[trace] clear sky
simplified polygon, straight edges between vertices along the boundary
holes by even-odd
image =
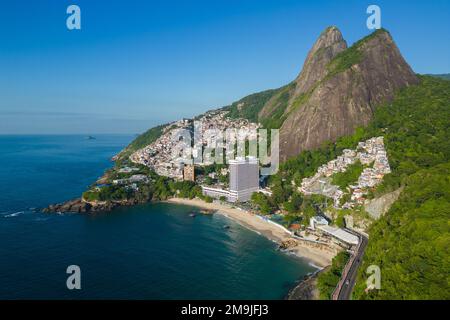
[[[350,45],[368,33],[366,8],[371,4],[380,5],[382,12],[382,26],[390,31],[404,56],[417,73],[450,73],[450,0],[399,0],[391,1],[333,0],[298,1],[268,0],[151,1],[125,0],[16,0],[0,3],[0,133],[81,133],[85,134],[106,133],[139,133],[157,124],[195,115],[210,109],[226,105],[248,94],[284,85],[294,79],[300,70],[308,51],[320,33],[329,25],[337,25]],[[81,7],[81,30],[69,31],[66,26],[66,9],[71,3]]]

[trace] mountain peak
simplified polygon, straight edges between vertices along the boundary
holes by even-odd
[[[301,72],[295,81],[297,83],[295,95],[297,95],[308,92],[315,83],[323,78],[327,73],[327,66],[332,59],[341,52],[347,49],[347,44],[338,28],[334,26],[329,26],[320,35],[310,51],[305,61]]]
[[[335,44],[340,44],[344,42],[345,44],[345,41],[342,35],[342,34],[338,28],[334,26],[330,26],[325,29],[320,35],[318,39],[314,45],[311,51],[315,51],[331,46]]]
[[[384,43],[385,44],[390,43],[394,43],[394,41],[390,33],[386,29],[382,28],[375,31],[361,39],[352,45],[352,47],[361,47],[365,44],[374,41],[380,41]]]
[[[303,150],[315,149],[327,141],[333,141],[342,136],[352,134],[357,127],[367,125],[371,119],[376,108],[383,103],[391,101],[398,90],[410,85],[416,84],[420,81],[404,59],[389,32],[384,29],[377,30],[348,47],[339,29],[333,26],[327,28],[321,33],[308,54],[302,70],[296,79],[288,85],[276,90],[268,96],[258,114],[258,120],[266,127],[280,129],[280,159],[284,160],[296,155]]]
[[[296,80],[295,94],[290,99],[292,106],[285,108],[290,112],[286,115],[280,130],[280,137],[281,159],[285,160],[303,150],[316,148],[326,141],[334,141],[341,136],[351,134],[359,126],[365,126],[370,121],[376,107],[387,101],[391,101],[397,90],[413,84],[417,84],[419,80],[402,56],[392,37],[388,31],[384,29],[377,30],[360,40],[348,48],[339,30],[334,27],[328,27],[320,36],[309,53],[302,71]]]

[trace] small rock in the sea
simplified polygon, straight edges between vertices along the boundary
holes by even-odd
[[[281,243],[279,248],[280,250],[284,250],[294,247],[298,244],[297,241],[296,241],[292,239],[287,239],[289,240],[284,241]]]
[[[212,210],[205,209],[201,209],[200,212],[205,215],[213,214],[214,211]]]

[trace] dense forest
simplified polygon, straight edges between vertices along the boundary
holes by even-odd
[[[317,150],[305,151],[282,164],[277,175],[271,177],[270,182],[273,193],[272,197],[260,196],[253,199],[256,204],[267,211],[280,208],[298,208],[298,214],[306,208],[310,211],[312,207],[304,204],[320,203],[320,199],[315,199],[310,197],[299,200],[297,193],[291,185],[293,180],[298,186],[303,178],[313,175],[319,166],[337,157],[346,148],[355,148],[358,142],[376,136],[383,135],[392,171],[369,196],[376,197],[397,190],[401,185],[405,187],[399,199],[389,212],[372,225],[369,231],[370,240],[359,276],[353,298],[364,299],[387,299],[450,298],[450,162],[450,127],[450,82],[440,79],[421,75],[421,84],[403,89],[396,96],[393,102],[379,107],[375,112],[373,121],[365,128],[358,128],[354,135],[340,138],[336,143],[327,143]],[[366,267],[373,264],[380,266],[382,275],[381,289],[365,294]],[[344,186],[351,182],[361,168],[356,165],[353,171],[335,178],[335,182]],[[306,212],[306,216],[310,216],[312,212]]]
[[[450,117],[450,82],[422,76],[422,84],[403,90],[391,104],[379,109],[376,115],[374,125],[380,128],[386,128],[386,144],[393,172],[390,176],[376,192],[380,194],[393,190],[401,185],[405,186],[400,198],[392,207],[386,215],[372,225],[369,231],[370,238],[353,297],[360,299],[450,299],[450,172],[450,139],[449,135]],[[364,293],[366,276],[365,271],[369,265],[378,265],[381,269],[381,290],[374,290],[368,293]]]
[[[403,182],[406,186],[402,193],[400,198],[392,207],[389,212],[371,227],[369,244],[364,257],[354,294],[354,298],[363,299],[450,299],[450,293],[450,200],[450,163],[448,162],[426,169],[422,169],[406,178]],[[381,290],[375,290],[365,293],[366,277],[365,270],[371,265],[378,265],[381,270]]]
[[[332,263],[328,270],[319,274],[317,281],[317,286],[319,290],[320,294],[320,299],[327,300],[331,299],[333,293],[341,277],[342,272],[345,266],[351,255],[345,251],[342,251],[333,258]]]

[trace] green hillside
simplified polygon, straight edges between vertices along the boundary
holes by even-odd
[[[430,76],[439,78],[447,80],[450,80],[450,74],[436,74],[434,75],[430,75]]]
[[[248,120],[252,122],[258,122],[258,114],[270,98],[281,89],[272,89],[249,95],[238,101],[233,103],[232,105],[226,108],[226,110],[229,110],[229,117],[234,119],[239,118],[243,118]]]
[[[406,186],[400,198],[385,216],[372,225],[369,232],[370,236],[369,244],[359,274],[354,297],[360,299],[450,299],[450,137],[450,82],[423,76],[422,84],[402,91],[391,105],[382,108],[375,118],[374,126],[387,128],[386,141],[393,172],[378,190],[379,194],[389,191],[401,185]],[[381,289],[365,294],[365,271],[372,263],[381,267]]]
[[[292,201],[294,193],[291,181],[295,181],[298,186],[304,177],[312,176],[319,166],[336,157],[346,148],[354,148],[358,142],[376,136],[384,135],[392,173],[385,176],[383,183],[376,190],[372,196],[378,196],[397,189],[401,186],[405,187],[400,198],[387,214],[374,223],[369,230],[370,240],[355,289],[354,298],[361,299],[385,299],[450,298],[450,187],[450,82],[427,76],[421,76],[421,84],[401,90],[392,103],[380,107],[376,110],[373,121],[365,128],[359,128],[354,135],[340,138],[336,143],[326,143],[319,149],[306,151],[280,165],[279,173],[271,177],[272,197],[265,200],[273,207],[278,208],[286,207]],[[364,294],[366,275],[364,271],[371,264],[379,265],[382,273],[382,290]]]
[[[158,139],[162,134],[162,130],[167,125],[161,125],[152,128],[148,130],[144,133],[138,136],[120,153],[119,158],[120,159],[124,159],[129,156],[134,152],[152,143]]]
[[[362,264],[353,298],[362,299],[450,299],[450,185],[450,161],[433,167],[420,170],[405,178],[402,182],[405,186],[400,198],[393,206],[388,213],[371,227],[369,244]],[[364,293],[366,276],[364,271],[371,265],[378,265],[381,270],[381,290],[375,290],[368,293]]]

